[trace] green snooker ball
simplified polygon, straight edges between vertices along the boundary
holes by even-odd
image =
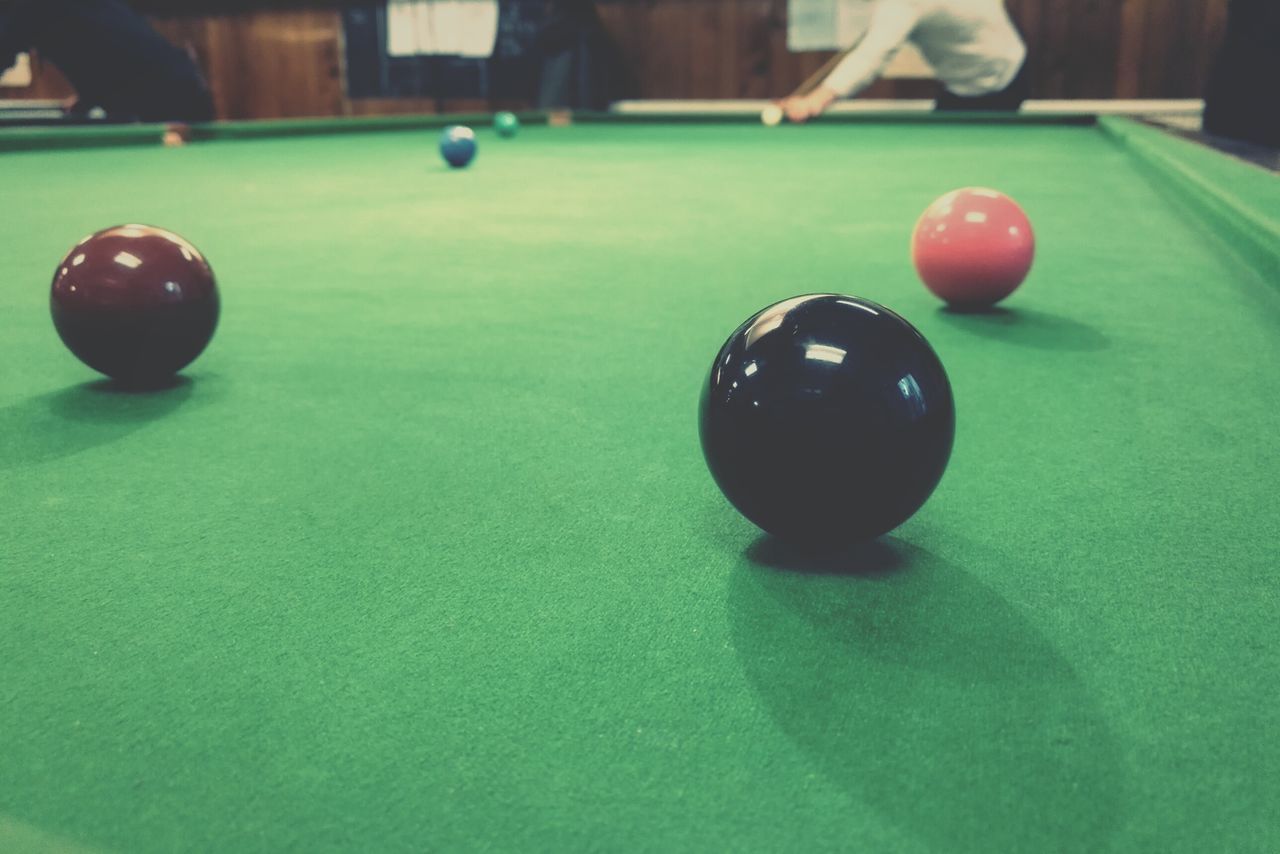
[[[515,136],[521,124],[515,114],[503,111],[496,114],[494,118],[494,126],[499,136],[506,138]]]

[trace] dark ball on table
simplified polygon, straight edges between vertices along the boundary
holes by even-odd
[[[520,122],[514,113],[503,111],[496,114],[494,118],[494,126],[497,133],[500,137],[507,138],[514,137],[518,131],[520,126]]]
[[[451,167],[460,168],[467,166],[473,159],[477,151],[477,145],[474,132],[468,127],[455,125],[448,127],[443,131],[440,142],[440,151],[442,156]]]
[[[187,366],[205,349],[215,330],[219,314],[219,296],[213,271],[203,255],[191,243],[171,232],[150,226],[123,225],[96,232],[73,247],[54,274],[51,291],[51,310],[55,328],[66,346],[89,367],[130,385],[147,385],[162,382]]]
[[[779,538],[819,548],[848,545],[876,537],[902,524],[922,506],[942,477],[951,452],[955,422],[953,396],[943,365],[922,335],[903,318],[872,301],[840,295],[807,295],[779,302],[753,315],[729,337],[714,361],[700,400],[700,435],[707,466],[726,497],[748,520]]]

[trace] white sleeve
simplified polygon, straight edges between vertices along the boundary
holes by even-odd
[[[843,96],[852,96],[872,83],[913,31],[920,18],[920,13],[916,5],[908,0],[881,0],[876,4],[866,33],[855,49],[829,74],[822,84]]]

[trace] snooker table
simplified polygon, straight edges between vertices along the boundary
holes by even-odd
[[[0,134],[5,216],[0,304],[0,851],[77,852],[432,850],[1277,851],[1280,847],[1280,452],[1280,186],[1274,176],[1122,118],[865,117],[772,129],[720,116],[581,117],[561,128],[529,116],[513,141],[477,124],[480,154],[466,171],[443,166],[433,119],[212,125],[185,148],[161,148],[156,128],[14,130]],[[948,368],[958,408],[955,453],[936,493],[916,516],[881,540],[840,555],[809,554],[768,539],[726,504],[701,460],[695,407],[713,355],[739,322],[767,303],[805,292],[849,292],[890,306],[920,328]],[[63,349],[49,322],[48,288],[55,264],[80,236],[123,221],[163,225],[202,248],[220,279],[222,322],[208,350],[170,388],[133,394],[97,377]],[[1030,279],[995,312],[950,314],[917,281],[906,252],[913,221],[936,195],[967,184],[993,186],[1017,198],[1037,228],[1038,254]]]

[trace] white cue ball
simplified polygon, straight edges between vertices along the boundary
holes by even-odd
[[[763,110],[761,116],[761,120],[764,125],[772,127],[778,125],[782,122],[784,114],[782,108],[777,105],[770,105]]]

